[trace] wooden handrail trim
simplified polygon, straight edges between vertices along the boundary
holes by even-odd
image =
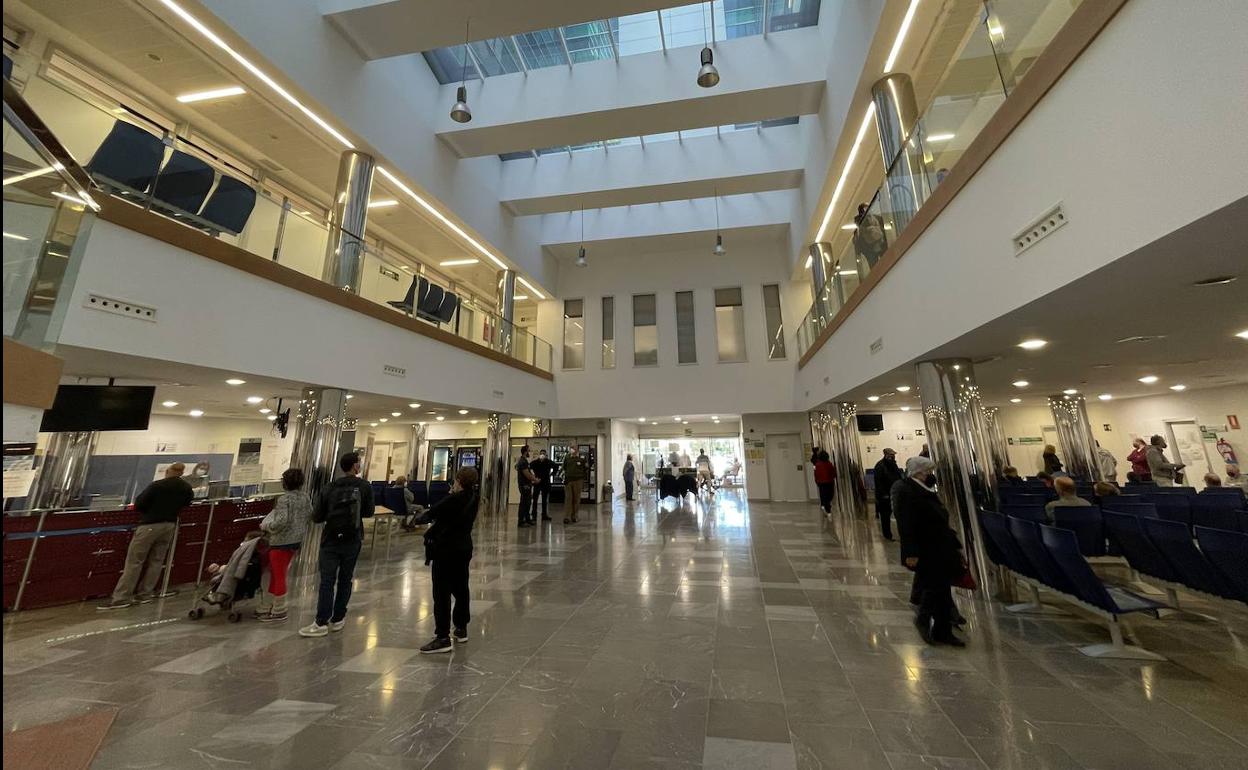
[[[59,384],[63,368],[63,360],[55,355],[33,348],[5,336],[3,344],[3,403],[45,409],[52,406]]]

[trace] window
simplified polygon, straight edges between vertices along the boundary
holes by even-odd
[[[584,347],[585,333],[583,323],[583,299],[565,300],[563,339],[563,368],[567,370],[584,369]]]
[[[716,330],[718,345],[718,361],[723,362],[740,362],[746,360],[745,348],[744,315],[742,304],[742,290],[738,288],[715,289]]]
[[[634,366],[658,366],[656,301],[655,294],[633,295],[634,357]]]
[[[602,369],[610,369],[615,367],[614,315],[614,297],[602,297]]]
[[[779,287],[777,284],[763,285],[763,292],[768,354],[769,360],[785,359],[786,355]]]
[[[692,291],[676,292],[676,317],[678,364],[695,364],[697,361],[694,312],[694,296]]]

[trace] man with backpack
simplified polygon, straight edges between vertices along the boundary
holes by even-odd
[[[354,571],[363,543],[363,519],[373,517],[375,508],[371,485],[359,476],[361,465],[359,454],[352,452],[342,456],[339,464],[344,475],[334,481],[322,494],[313,517],[314,522],[323,524],[319,555],[320,581],[316,617],[313,623],[299,630],[300,635],[306,637],[324,637],[331,631],[341,631],[345,625],[345,616],[352,589]]]

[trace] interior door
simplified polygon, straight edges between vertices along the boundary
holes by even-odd
[[[766,436],[766,452],[771,501],[799,502],[807,500],[805,478],[805,466],[807,458],[802,457],[802,446],[799,434],[781,434]]]
[[[1184,473],[1184,485],[1203,489],[1205,485],[1203,479],[1204,475],[1210,472],[1211,466],[1199,428],[1194,421],[1167,421],[1169,437],[1167,454],[1172,462],[1185,464]]]
[[[389,475],[391,451],[391,444],[387,442],[376,442],[373,446],[369,459],[369,464],[367,478],[371,481],[390,481]]]

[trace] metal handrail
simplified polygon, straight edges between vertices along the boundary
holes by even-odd
[[[95,211],[99,211],[99,206],[90,195],[92,191],[98,189],[87,171],[81,167],[45,123],[29,105],[10,80],[3,81],[3,117],[23,139],[44,158],[63,181],[72,188],[77,196]]]

